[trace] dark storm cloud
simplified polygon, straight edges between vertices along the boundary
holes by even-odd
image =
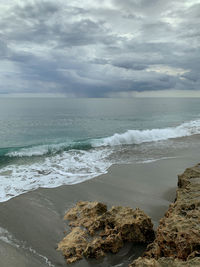
[[[59,46],[80,46],[100,43],[109,44],[113,42],[114,38],[107,28],[103,26],[106,22],[102,20],[97,22],[89,18],[82,17],[76,21],[73,20],[74,17],[87,13],[87,10],[79,8],[66,6],[63,11],[61,6],[55,3],[34,1],[30,4],[28,3],[23,6],[18,5],[11,9],[11,14],[8,14],[5,18],[0,21],[0,27],[5,28],[4,32],[9,40],[21,42],[46,43],[53,41]],[[59,17],[61,13],[63,17]]]
[[[92,20],[86,19],[70,24],[68,24],[66,28],[59,32],[60,40],[62,46],[81,46],[95,44],[99,44],[101,43],[107,45],[111,44],[115,41],[115,37],[110,34],[108,30],[106,30],[103,26],[104,22],[95,23]]]
[[[6,1],[0,4],[0,92],[8,93],[17,92],[67,93],[77,96],[99,97],[119,92],[144,91],[175,89],[189,89],[198,90],[200,86],[200,80],[198,72],[200,65],[199,41],[200,5],[197,0],[189,1],[172,0],[168,1],[156,0],[112,0],[106,1],[88,0],[84,2],[79,0],[68,2],[62,0],[28,1]]]
[[[9,51],[6,44],[3,40],[0,40],[0,58],[4,58],[8,55]]]

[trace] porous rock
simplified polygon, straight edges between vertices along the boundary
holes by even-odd
[[[72,263],[82,258],[82,255],[84,251],[87,246],[87,241],[86,239],[87,235],[86,231],[82,230],[80,227],[76,227],[71,230],[71,231],[58,245],[58,250],[62,250],[63,254],[64,254],[66,259],[67,259],[67,263]]]
[[[69,224],[73,231],[65,237],[58,245],[58,249],[62,251],[68,263],[82,258],[83,254],[87,258],[96,258],[103,257],[108,252],[117,253],[126,241],[137,243],[150,243],[154,238],[153,225],[150,218],[145,213],[139,209],[134,210],[128,207],[120,207],[122,206],[112,207],[109,211],[105,204],[97,202],[77,202],[77,205],[69,210],[63,218],[69,221]],[[81,232],[83,235],[83,240],[81,237]],[[81,248],[79,241],[81,238]],[[71,253],[72,247],[74,253]],[[76,255],[77,251],[79,255]]]
[[[164,261],[163,257],[167,259],[171,258],[177,265],[168,265],[171,266],[200,266],[199,255],[200,257],[200,164],[199,164],[191,168],[186,169],[184,173],[178,176],[178,187],[176,195],[176,199],[174,203],[170,205],[170,206],[164,217],[160,221],[156,236],[156,238],[153,243],[149,245],[147,250],[144,255],[143,259],[139,259],[140,265],[134,265],[136,261],[130,266],[142,266],[142,260],[145,262],[150,261],[156,264],[148,266],[165,266],[160,264]],[[186,263],[191,265],[181,265],[181,261]]]
[[[153,258],[149,259],[147,258],[143,258],[139,257],[138,259],[133,262],[130,266],[131,267],[199,267],[200,265],[200,258],[194,258],[190,260],[186,261],[181,260],[177,259],[169,258],[160,258],[157,260]]]

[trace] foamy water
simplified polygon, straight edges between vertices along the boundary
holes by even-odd
[[[111,162],[106,159],[111,152],[109,149],[100,150],[82,151],[73,150],[54,155],[49,156],[38,162],[31,164],[11,164],[3,168],[1,168],[0,173],[1,184],[0,185],[0,202],[5,201],[15,196],[19,195],[28,191],[34,190],[40,187],[54,188],[65,184],[67,185],[79,183],[97,176],[101,174],[106,173],[107,169],[111,166]],[[19,152],[19,157],[23,157],[22,156],[23,151]],[[24,155],[30,155],[26,149]],[[17,156],[17,153],[14,153],[15,157]],[[13,154],[10,155],[13,157]]]
[[[76,143],[67,143],[44,145],[24,148],[10,152],[5,155],[11,159],[11,163],[0,169],[0,202],[6,201],[13,197],[41,187],[52,188],[64,185],[77,184],[107,172],[108,168],[114,163],[125,163],[126,159],[121,162],[120,155],[123,149],[123,155],[126,155],[126,148],[122,145],[131,145],[135,146],[132,153],[137,153],[140,145],[147,143],[154,143],[153,149],[156,150],[156,143],[160,141],[175,138],[190,136],[200,133],[200,120],[194,120],[175,127],[170,127],[161,129],[131,130],[121,134],[117,133],[109,137],[98,139],[94,139]],[[152,156],[146,149],[137,162],[137,154],[134,157],[134,162],[144,163],[148,163],[168,158],[164,156]],[[73,149],[73,147],[81,147],[78,149]],[[86,150],[80,149],[86,146]],[[131,151],[129,146],[129,152],[127,151],[130,155]],[[152,153],[152,147],[149,152]],[[27,162],[26,158],[30,159]]]
[[[92,143],[94,147],[101,146],[112,146],[130,144],[139,144],[147,142],[153,142],[175,138],[189,136],[200,133],[200,120],[194,120],[196,121],[192,121],[185,123],[184,123],[176,127],[170,127],[162,129],[158,129],[134,130],[129,130],[124,133],[120,134],[116,133],[112,136],[105,138],[101,140],[96,140]]]
[[[190,138],[191,136],[200,134],[200,99],[66,99],[23,99],[5,98],[0,100],[0,201],[2,202],[19,195],[41,187],[51,188],[63,185],[79,183],[105,173],[112,164],[137,163],[150,164],[158,160],[164,160],[177,155],[177,151],[187,145],[188,140],[194,140],[198,141],[198,136]]]
[[[33,254],[43,262],[47,264],[46,265],[51,267],[55,267],[55,266],[46,256],[42,255],[39,253],[34,249],[30,246],[27,246],[25,243],[25,242],[19,240],[14,237],[7,229],[0,227],[0,240],[18,249],[18,248],[21,249],[25,250]]]

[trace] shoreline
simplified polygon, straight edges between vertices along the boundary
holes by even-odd
[[[51,189],[41,188],[34,191],[23,194],[0,204],[0,227],[7,230],[12,237],[7,236],[9,243],[2,238],[2,232],[0,242],[1,250],[0,265],[7,267],[13,266],[18,267],[27,266],[27,261],[29,267],[44,266],[67,266],[63,257],[60,252],[56,251],[57,244],[64,236],[63,232],[66,230],[66,224],[63,219],[65,212],[79,201],[98,201],[106,203],[109,207],[115,205],[128,206],[134,208],[138,207],[143,210],[146,214],[152,218],[155,227],[157,227],[159,219],[162,218],[170,203],[174,201],[175,197],[177,182],[177,175],[183,172],[186,167],[196,164],[195,158],[197,159],[196,154],[192,157],[188,156],[183,158],[168,159],[147,163],[116,165],[110,167],[107,174],[104,174],[79,184],[71,185],[65,185]],[[127,248],[123,249],[116,255],[104,258],[103,266],[117,266],[117,264],[122,264],[119,266],[127,266],[133,259],[134,254],[140,255],[141,251],[140,252],[135,248],[127,246]],[[102,266],[102,262],[83,260],[72,265],[75,267]]]

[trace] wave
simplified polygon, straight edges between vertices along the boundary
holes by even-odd
[[[85,141],[80,141],[68,143],[51,144],[45,145],[36,145],[34,146],[15,149],[11,149],[11,151],[3,154],[3,156],[14,157],[30,157],[34,156],[53,155],[62,152],[75,149],[78,150],[88,150],[93,147],[91,145],[87,140],[83,140]]]
[[[90,151],[70,150],[49,157],[45,157],[40,160],[33,162],[22,161],[22,164],[16,164],[15,162],[0,169],[0,177],[1,181],[0,188],[0,203],[21,194],[42,187],[53,188],[65,184],[67,185],[79,183],[100,175],[107,172],[112,163],[108,160],[111,150],[106,148],[104,149],[94,149]]]
[[[0,155],[0,163],[2,167],[0,169],[0,177],[1,181],[0,188],[0,203],[21,194],[42,187],[53,188],[64,184],[68,185],[82,182],[107,172],[108,168],[115,163],[127,162],[130,156],[130,162],[137,162],[148,163],[159,159],[164,159],[161,154],[153,156],[151,150],[148,156],[148,148],[144,152],[142,146],[135,146],[128,150],[126,145],[122,147],[118,145],[136,144],[140,144],[145,142],[153,142],[192,135],[196,134],[200,134],[200,120],[194,120],[175,127],[170,127],[161,129],[131,130],[121,134],[115,134],[109,137],[98,139],[85,140],[76,142],[44,145],[29,147],[4,149],[4,156]],[[157,147],[156,143],[151,143],[156,152]]]
[[[200,120],[197,120],[193,121],[187,122],[175,127],[171,127],[158,129],[134,130],[129,130],[124,133],[120,134],[116,133],[112,136],[101,139],[97,139],[93,141],[93,147],[108,146],[126,145],[135,144],[139,144],[147,142],[152,142],[166,140],[168,139],[184,137],[189,136],[196,134],[200,134]]]
[[[156,129],[134,130],[129,130],[123,133],[116,133],[113,135],[108,137],[96,139],[84,140],[63,143],[53,144],[37,145],[29,147],[19,148],[10,148],[8,153],[4,148],[4,152],[0,153],[1,158],[4,156],[12,158],[15,157],[34,157],[47,155],[51,156],[65,151],[76,150],[88,150],[99,147],[124,145],[139,144],[149,142],[153,142],[182,137],[189,136],[196,134],[200,134],[200,120],[195,120],[193,121],[187,122],[175,127],[171,127]]]

